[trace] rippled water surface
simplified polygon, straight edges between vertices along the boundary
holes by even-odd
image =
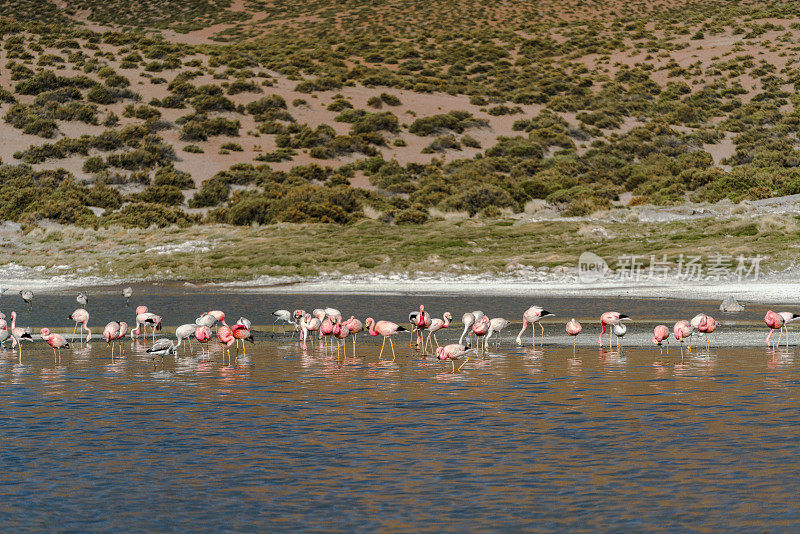
[[[113,531],[126,530],[282,531],[315,530],[455,531],[532,529],[549,531],[644,530],[785,530],[799,527],[800,453],[800,375],[795,351],[723,348],[687,355],[659,356],[656,350],[628,349],[624,354],[584,348],[518,348],[506,345],[469,361],[461,372],[409,349],[408,336],[396,338],[397,360],[378,362],[379,345],[360,337],[355,358],[349,345],[344,360],[314,344],[305,352],[287,338],[261,336],[236,366],[224,366],[217,346],[208,362],[183,354],[154,363],[144,352],[146,344],[126,343],[126,355],[112,362],[104,342],[64,351],[60,366],[42,343],[25,345],[21,365],[10,349],[0,353],[0,411],[3,423],[0,456],[0,515],[5,530]],[[67,297],[47,297],[35,304],[30,324],[56,320],[63,307],[72,307]],[[190,317],[207,303],[175,299],[170,306]],[[496,306],[520,307],[515,301]]]

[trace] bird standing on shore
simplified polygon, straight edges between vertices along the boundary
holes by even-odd
[[[123,289],[122,294],[125,300],[125,304],[126,308],[129,304],[129,301],[133,293],[133,291],[131,287],[127,287]]]
[[[82,307],[86,307],[88,303],[88,298],[84,293],[80,293],[76,296],[76,300],[78,304]]]

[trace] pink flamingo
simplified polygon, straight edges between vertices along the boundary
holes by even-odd
[[[691,328],[698,330],[701,336],[708,335],[707,342],[707,349],[710,348],[710,335],[715,331],[716,323],[713,317],[703,314],[697,314],[690,322]]]
[[[667,354],[669,354],[669,339],[670,333],[668,327],[664,325],[657,325],[654,329],[654,334],[652,340],[651,340],[653,344],[658,344],[661,355],[663,352],[663,346],[662,344],[665,340],[667,343]]]
[[[522,335],[530,324],[532,328],[532,339],[534,347],[535,345],[535,325],[542,317],[555,315],[538,306],[532,306],[523,313],[523,325],[516,339],[517,345],[522,346]],[[539,323],[543,337],[544,332],[543,325]]]
[[[573,318],[566,324],[565,328],[566,332],[569,336],[573,337],[573,348],[575,348],[576,336],[582,331],[582,327],[580,323]]]
[[[346,339],[350,334],[349,328],[341,323],[341,316],[339,316],[334,327],[332,335],[339,341],[344,341],[344,347],[346,351]],[[341,344],[337,342],[337,363],[339,360],[339,353],[341,346]]]
[[[771,347],[772,345],[774,329],[782,329],[785,323],[783,316],[771,310],[766,313],[764,320],[765,324],[771,329],[768,335],[764,341]]]
[[[476,346],[480,347],[480,340],[486,336],[489,330],[490,326],[490,321],[488,317],[484,315],[481,319],[474,324],[472,328],[472,332],[477,336]],[[486,343],[484,338],[483,350],[486,351]]]
[[[325,317],[325,319],[321,321],[321,326],[319,327],[320,339],[320,348],[322,348],[324,343],[327,348],[327,337],[333,335],[334,322],[331,317]],[[325,336],[324,338],[321,336]]]
[[[301,326],[301,330],[303,337],[302,349],[307,350],[306,340],[308,339],[309,332],[318,332],[322,324],[322,320],[318,317],[312,316],[312,314],[306,314],[303,319],[303,323]]]
[[[196,340],[201,344],[201,350],[204,354],[208,354],[208,349],[207,345],[210,340],[212,336],[211,329],[207,326],[203,325],[199,325],[195,331],[194,335]]]
[[[606,312],[601,315],[600,319],[602,330],[598,339],[598,344],[602,345],[602,337],[606,330],[607,326],[619,325],[622,320],[631,319],[626,315],[615,312]],[[612,329],[609,329],[609,350],[612,346]]]
[[[241,341],[244,356],[246,356],[246,350],[244,342],[245,340],[254,343],[254,340],[252,336],[251,332],[245,325],[239,324],[235,324],[230,327],[233,336],[236,340],[237,348],[237,358],[238,356],[238,342]]]
[[[684,340],[692,336],[693,332],[693,328],[689,322],[684,320],[676,322],[673,329],[674,336],[676,340],[681,342],[681,352],[683,349]],[[691,351],[691,346],[687,343],[687,347],[690,353]]]
[[[32,338],[29,332],[24,328],[16,326],[16,319],[17,315],[15,311],[12,311],[11,315],[12,319],[10,334],[12,341],[12,348],[16,347],[18,350],[21,363],[21,340],[27,340],[32,341]]]
[[[114,346],[112,343],[119,339],[120,335],[120,324],[115,321],[110,321],[105,327],[102,334],[107,343],[107,346],[111,347],[111,355],[113,360],[114,352]]]
[[[223,358],[227,347],[228,358],[230,359],[230,347],[235,343],[235,338],[232,331],[230,327],[226,325],[220,327],[217,331],[217,337],[219,341],[223,346]]]
[[[497,338],[496,345],[498,348],[501,341],[501,333],[511,322],[503,318],[494,318],[489,321],[489,326],[485,340],[485,344],[497,333]]]
[[[51,333],[48,328],[41,328],[40,334],[43,339],[53,350],[55,360],[57,356],[59,362],[61,358],[61,348],[70,348],[70,346],[66,339],[61,335],[56,333]]]
[[[459,372],[469,360],[468,353],[472,352],[475,349],[469,349],[465,346],[460,344],[450,344],[443,347],[438,347],[436,350],[437,359],[442,360],[447,360],[451,361],[452,368],[452,372],[456,372],[454,361],[464,357],[467,359],[458,367]]]
[[[388,321],[378,321],[377,324],[373,318],[370,317],[366,319],[364,324],[369,330],[370,336],[376,336],[380,335],[384,337],[384,339],[379,357],[380,361],[385,345],[385,341],[389,339],[393,355],[392,361],[395,362],[395,353],[391,337],[398,332],[408,331],[404,327],[400,326],[395,323]]]
[[[293,340],[295,333],[301,330],[299,322],[305,316],[306,312],[303,310],[298,309],[293,312],[293,327],[292,335],[290,340]]]
[[[425,349],[430,341],[432,335],[435,342],[436,342],[437,348],[440,346],[436,337],[435,333],[441,330],[449,327],[452,320],[452,316],[449,312],[445,312],[442,319],[436,318],[431,320],[430,324],[428,327],[428,335],[425,341],[424,348]]]
[[[141,332],[140,328],[142,326],[139,320],[139,316],[148,312],[148,306],[138,306],[135,310],[135,318],[136,328],[131,331],[131,339],[138,338]]]
[[[349,333],[353,335],[352,341],[353,345],[353,355],[355,358],[355,353],[356,337],[358,333],[363,331],[363,326],[361,322],[352,315],[349,319],[342,323],[349,331]]]
[[[418,349],[422,344],[422,340],[421,331],[428,329],[432,325],[432,320],[430,314],[424,310],[424,305],[420,305],[419,311],[414,318],[413,325],[415,331],[416,329],[417,337],[416,345]],[[413,339],[413,332],[412,334],[412,341]]]
[[[87,333],[86,340],[87,344],[91,339],[91,331],[87,325],[89,318],[89,312],[82,308],[78,308],[68,317],[76,323],[73,332],[73,337],[79,324],[80,324],[81,328],[80,333],[81,339],[81,343],[83,343],[83,332],[85,329]]]
[[[788,349],[789,341],[788,324],[800,318],[800,315],[790,312],[777,312],[784,320],[784,324],[782,330],[786,332],[786,346]],[[778,345],[779,344],[782,332],[779,335]]]

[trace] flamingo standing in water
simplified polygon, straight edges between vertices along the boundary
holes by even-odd
[[[765,340],[765,341],[771,348],[773,339],[773,334],[775,329],[782,329],[785,323],[784,317],[770,309],[766,314],[764,318],[764,323],[771,329]]]
[[[274,336],[275,330],[275,326],[278,321],[282,321],[287,324],[291,324],[296,326],[297,317],[295,314],[293,320],[293,314],[289,310],[282,309],[278,310],[275,310],[272,314],[275,318],[272,331]],[[296,310],[295,313],[300,310]]]
[[[25,328],[16,326],[16,319],[17,315],[15,311],[12,311],[11,315],[12,319],[10,335],[12,342],[12,348],[16,347],[19,353],[20,361],[21,363],[21,341],[24,340],[33,341],[30,332]]]
[[[240,340],[242,344],[243,355],[246,356],[246,350],[245,346],[244,341],[248,341],[254,344],[254,340],[251,332],[248,326],[241,324],[236,323],[230,327],[232,334],[236,341],[237,351],[237,358],[238,356],[238,344]]]
[[[51,333],[48,328],[41,328],[40,334],[42,338],[53,350],[54,356],[54,361],[57,357],[59,363],[61,358],[61,348],[70,348],[70,346],[66,339],[62,335],[55,333]]]
[[[475,322],[475,316],[472,312],[468,312],[463,315],[461,320],[464,325],[464,329],[460,338],[458,344],[463,344],[464,338],[466,335],[469,341],[469,334],[473,325]]]
[[[598,344],[602,345],[602,337],[606,330],[607,326],[611,326],[619,324],[623,320],[630,320],[629,316],[615,312],[606,312],[601,315],[600,319],[602,330],[598,339]],[[609,331],[609,349],[612,349],[612,333],[610,328]]]
[[[451,344],[443,347],[438,347],[436,350],[437,359],[442,360],[447,360],[451,361],[452,368],[452,372],[456,372],[454,362],[462,357],[465,357],[465,361],[458,367],[459,372],[469,360],[468,354],[474,351],[475,349],[468,348],[461,344]]]
[[[653,344],[658,344],[661,355],[663,352],[663,348],[662,344],[665,340],[667,343],[667,354],[669,354],[669,337],[670,333],[668,327],[665,325],[657,325],[654,329],[654,334],[652,340],[651,340]]]
[[[223,362],[226,349],[227,347],[228,358],[231,359],[230,352],[230,347],[235,343],[235,338],[232,331],[230,327],[226,325],[222,325],[217,331],[217,337],[219,341],[223,346]]]
[[[318,332],[321,326],[322,322],[319,318],[307,313],[301,320],[302,348],[307,351],[306,341],[308,340],[309,332]]]
[[[437,348],[440,346],[436,337],[435,333],[443,329],[448,328],[452,320],[452,316],[449,312],[445,312],[442,319],[436,318],[431,320],[430,326],[428,328],[428,335],[424,345],[423,350],[425,349],[430,341],[432,335],[435,342],[436,342]]]
[[[490,319],[485,315],[473,325],[472,330],[473,334],[475,334],[477,339],[476,344],[480,348],[480,340],[484,338],[483,349],[485,352],[486,348],[486,344],[485,337],[489,331],[490,323]]]
[[[324,343],[327,349],[327,338],[333,335],[334,322],[331,317],[325,317],[321,324],[319,328],[320,338],[320,348],[322,348]]]
[[[129,301],[133,293],[133,291],[131,287],[127,287],[123,289],[122,294],[125,300],[125,304],[126,308],[129,304]]]
[[[160,332],[162,325],[162,317],[150,312],[143,312],[145,313],[140,313],[136,316],[137,328],[131,332],[131,337],[133,338],[135,333],[137,338],[140,332],[140,328],[144,328],[145,339],[146,337],[146,330],[149,325],[152,329],[152,335],[153,341],[155,344],[155,333],[158,329]]]
[[[792,312],[777,312],[784,320],[784,324],[782,329],[786,334],[786,346],[788,349],[789,343],[789,339],[788,324],[800,318],[800,315]],[[779,344],[782,332],[779,335],[778,345]]]
[[[87,333],[86,340],[87,344],[91,339],[91,331],[87,325],[89,318],[89,312],[82,308],[78,308],[68,317],[75,322],[75,326],[73,330],[73,337],[79,324],[81,327],[80,331],[81,343],[84,343],[83,336],[83,332],[85,329]]]
[[[532,306],[523,313],[523,325],[516,339],[517,345],[522,346],[522,335],[530,324],[532,328],[532,338],[534,348],[535,346],[535,325],[542,317],[555,315],[538,306]],[[543,338],[544,330],[542,324],[539,323]]]
[[[703,314],[697,314],[690,322],[691,327],[699,331],[701,337],[707,335],[707,351],[710,347],[710,335],[715,331],[716,323],[713,317]]]
[[[398,332],[408,331],[404,327],[400,326],[395,323],[388,321],[378,321],[377,324],[373,318],[370,317],[366,319],[364,324],[369,330],[370,336],[376,336],[381,335],[384,339],[379,357],[380,361],[385,345],[385,341],[389,339],[393,355],[392,361],[394,361],[396,357],[391,337]]]
[[[580,323],[573,318],[566,324],[565,329],[566,333],[573,338],[573,348],[575,348],[576,336],[582,331],[582,327]]]
[[[349,331],[349,333],[353,335],[352,341],[353,347],[353,355],[355,358],[355,349],[357,333],[362,332],[363,330],[363,326],[361,322],[352,315],[348,320],[342,323]]]
[[[191,343],[191,338],[199,327],[199,325],[195,324],[187,323],[180,326],[176,328],[175,334],[177,341],[178,348],[183,345],[185,355],[186,351],[186,344],[183,343],[187,340],[189,347],[190,351],[192,350]]]
[[[194,333],[195,338],[201,345],[201,351],[204,355],[208,353],[208,349],[207,345],[210,340],[212,336],[211,330],[209,327],[202,325],[198,325]]]
[[[341,322],[341,317],[338,317],[335,325],[334,326],[333,335],[337,340],[337,363],[339,360],[339,354],[341,347],[340,341],[344,341],[345,358],[346,356],[346,338],[350,335],[350,331],[348,327]]]
[[[415,330],[417,334],[416,347],[420,348],[422,344],[422,337],[421,332],[429,328],[432,323],[432,319],[429,313],[424,310],[424,305],[420,305],[419,310],[413,317],[412,326],[411,346],[413,346],[413,340],[414,338],[413,333]],[[410,319],[413,314],[409,314]]]
[[[497,334],[497,341],[496,345],[499,346],[501,339],[501,333],[511,322],[503,318],[494,318],[489,321],[489,326],[488,331],[486,337],[487,344],[489,340],[493,335]]]
[[[32,309],[32,301],[34,297],[33,291],[29,290],[20,290],[19,293],[22,299],[28,304],[30,310],[31,307]]]
[[[693,328],[689,322],[685,320],[681,320],[676,323],[673,328],[673,333],[676,340],[681,342],[681,351],[683,351],[684,340],[692,336],[693,332]],[[691,351],[691,346],[687,343],[687,347],[690,353]]]
[[[112,360],[114,355],[114,342],[120,338],[120,324],[115,321],[111,321],[105,326],[102,334],[107,343],[107,346],[111,348],[111,354]]]

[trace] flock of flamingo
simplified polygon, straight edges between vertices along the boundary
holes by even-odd
[[[411,332],[410,347],[435,354],[438,359],[451,362],[453,373],[456,361],[463,359],[458,371],[468,362],[471,354],[477,351],[485,351],[491,338],[499,345],[502,331],[512,323],[504,318],[490,318],[480,310],[464,313],[461,319],[463,330],[458,342],[441,346],[435,334],[450,327],[453,317],[448,311],[436,319],[421,305],[409,314],[410,330],[396,323],[385,320],[376,321],[370,316],[363,322],[352,316],[345,320],[339,310],[332,308],[320,308],[308,313],[304,310],[278,310],[274,311],[273,335],[275,326],[280,320],[293,327],[292,340],[296,332],[303,350],[308,350],[308,343],[316,334],[321,348],[336,345],[337,359],[340,350],[346,350],[346,339],[351,338],[354,357],[357,334],[365,330],[371,336],[384,338],[378,360],[382,360],[388,339],[394,362],[396,355],[392,337],[399,332]],[[190,349],[192,339],[200,343],[203,357],[209,354],[208,344],[215,338],[221,344],[223,356],[232,361],[231,348],[235,344],[238,359],[240,342],[242,351],[246,357],[245,341],[254,343],[250,321],[242,316],[235,324],[228,325],[224,311],[212,310],[202,314],[192,323],[182,324],[175,329],[175,340],[168,338],[156,339],[156,332],[162,330],[162,316],[149,311],[146,305],[135,308],[135,328],[131,330],[125,321],[112,321],[105,325],[102,336],[111,350],[112,360],[116,350],[124,354],[124,339],[152,338],[152,346],[146,351],[154,358],[177,354],[178,349],[188,343]],[[654,327],[652,341],[662,354],[664,342],[669,355],[669,336],[691,351],[690,339],[695,331],[706,338],[707,349],[716,327],[715,318],[705,314],[698,314],[690,320],[681,320],[675,323],[671,331],[665,324]],[[613,348],[612,336],[616,337],[618,351],[628,330],[626,323],[632,318],[618,312],[609,311],[600,316],[601,329],[597,344],[603,346],[603,336],[608,330],[609,348]],[[9,338],[22,359],[22,341],[33,341],[31,329],[17,326],[17,312],[11,312],[11,325],[0,312],[0,348]],[[778,346],[785,331],[788,348],[788,330],[785,326],[800,316],[791,312],[776,312],[769,310],[763,319],[770,330],[765,341],[769,346]],[[68,318],[74,323],[73,338],[77,335],[81,344],[89,342],[93,337],[89,326],[88,297],[82,293],[75,298],[80,305]],[[531,306],[522,314],[522,328],[517,335],[516,343],[521,346],[523,335],[530,325],[532,344],[536,347],[536,323],[541,328],[540,345],[543,341],[544,328],[540,320],[553,314],[539,306]],[[52,348],[54,357],[60,361],[61,349],[71,347],[65,336],[42,327],[40,337]],[[582,332],[583,326],[573,318],[565,324],[565,332],[574,338]],[[21,291],[20,295],[30,307],[34,295],[29,291]],[[127,305],[132,293],[131,288],[125,288],[122,293]],[[774,330],[779,330],[778,341],[774,340]]]

